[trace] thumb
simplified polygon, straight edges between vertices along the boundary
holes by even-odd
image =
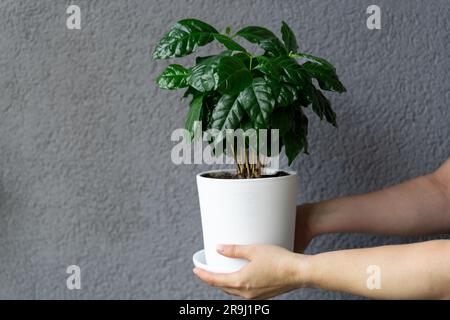
[[[216,246],[216,248],[217,252],[224,256],[232,258],[242,258],[250,260],[251,259],[253,250],[251,250],[252,246],[250,245],[228,245],[220,244]]]

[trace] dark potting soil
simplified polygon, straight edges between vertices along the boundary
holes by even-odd
[[[204,177],[218,179],[246,179],[242,177],[242,176],[232,172],[220,171],[221,172],[216,172],[206,173],[202,175]],[[290,175],[287,172],[283,171],[279,171],[273,174],[263,175],[257,178],[271,178],[278,177],[286,176]]]

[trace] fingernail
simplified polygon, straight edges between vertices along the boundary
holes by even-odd
[[[221,244],[218,244],[216,247],[217,252],[221,253],[224,252],[225,248],[225,245]]]
[[[195,268],[192,270],[194,274],[197,274],[197,268]]]

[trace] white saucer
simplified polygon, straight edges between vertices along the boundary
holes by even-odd
[[[219,267],[213,266],[206,264],[205,253],[204,249],[197,251],[193,256],[193,262],[196,268],[197,267],[203,269],[210,272],[217,273],[230,273],[238,270],[226,270],[222,269]]]

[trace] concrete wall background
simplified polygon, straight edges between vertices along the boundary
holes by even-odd
[[[315,201],[345,195],[371,191],[433,170],[450,155],[449,66],[450,1],[349,1],[205,1],[110,1],[36,1],[2,0],[0,8],[0,298],[42,299],[107,298],[226,298],[223,294],[200,283],[192,274],[191,255],[203,245],[194,174],[207,168],[202,166],[174,166],[170,160],[170,131],[182,126],[187,108],[176,93],[157,90],[152,81],[168,63],[150,61],[150,50],[173,22],[184,17],[198,17],[222,30],[229,24],[235,30],[249,24],[263,25],[277,32],[282,19],[286,20],[297,33],[302,50],[327,58],[335,64],[349,93],[329,96],[338,115],[339,131],[313,118],[310,134],[311,155],[301,157],[292,167],[300,173],[301,190],[298,201]],[[313,241],[309,253],[419,240],[343,234],[321,236]],[[282,297],[291,299],[332,298],[358,298],[352,296],[318,290],[300,290]],[[82,31],[67,31],[65,10],[70,3],[80,5],[82,12]],[[382,7],[382,31],[371,31],[366,28],[366,7],[376,3]],[[80,265],[82,272],[82,289],[70,291],[66,288],[66,267],[72,264]],[[215,51],[213,46],[200,50],[204,54]]]

